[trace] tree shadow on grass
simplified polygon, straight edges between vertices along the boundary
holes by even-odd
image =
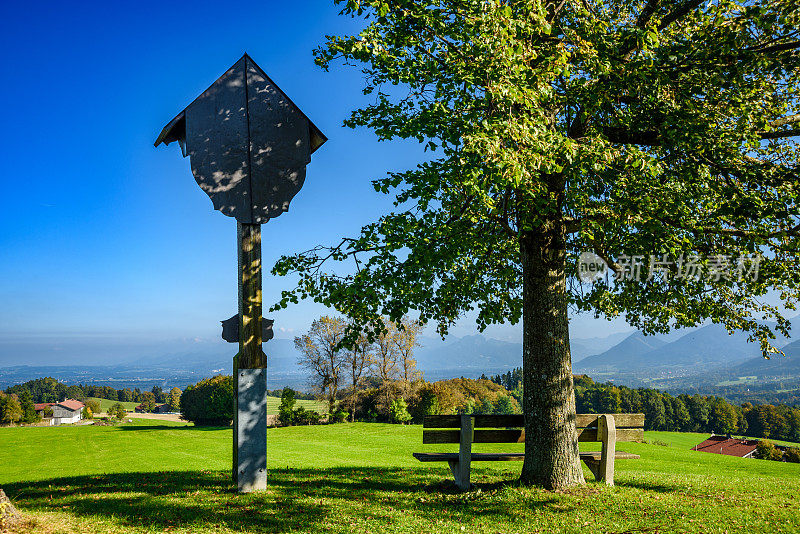
[[[183,425],[162,425],[158,424],[142,425],[125,425],[114,427],[118,430],[123,431],[130,431],[179,430],[210,431],[231,430],[231,426],[206,426],[192,425],[188,422],[183,422]]]
[[[6,492],[23,511],[42,512],[62,511],[78,518],[116,522],[121,527],[134,527],[146,530],[177,528],[223,527],[238,531],[307,532],[326,531],[325,524],[330,521],[347,523],[357,519],[395,521],[391,514],[412,509],[415,516],[433,521],[459,513],[471,518],[494,516],[500,521],[508,521],[519,514],[520,508],[546,508],[555,513],[571,513],[578,503],[566,501],[558,495],[542,491],[510,507],[503,493],[504,488],[517,485],[514,481],[480,483],[474,491],[459,493],[450,481],[443,480],[441,471],[387,468],[340,467],[328,469],[269,469],[268,491],[242,495],[236,493],[227,471],[144,472],[92,475],[10,484],[5,487]]]
[[[683,484],[678,484],[666,482],[649,482],[637,480],[625,480],[623,481],[617,481],[616,485],[621,487],[638,489],[640,490],[652,492],[673,494],[685,492],[687,487]]]

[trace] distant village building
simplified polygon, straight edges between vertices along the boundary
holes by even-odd
[[[167,404],[157,404],[154,409],[149,413],[155,413],[160,414],[169,413],[172,411],[171,407]],[[136,406],[134,410],[137,413],[147,413],[147,412],[143,404],[139,404],[141,405]]]
[[[52,425],[68,424],[72,424],[76,423],[82,419],[82,413],[85,406],[82,402],[72,399],[68,399],[50,406],[53,412]]]
[[[736,438],[728,436],[713,436],[692,448],[692,450],[739,457],[744,458],[752,458],[760,440]]]

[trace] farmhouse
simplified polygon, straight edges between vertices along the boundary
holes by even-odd
[[[44,418],[44,413],[47,408],[51,408],[57,403],[37,403],[35,404],[34,405],[34,409],[37,414]]]
[[[63,424],[71,424],[76,423],[82,419],[82,412],[85,405],[80,401],[72,399],[67,399],[52,406],[53,414],[52,424],[56,425]]]
[[[692,450],[740,457],[745,458],[752,458],[759,442],[758,440],[735,438],[727,436],[713,436],[692,448]]]

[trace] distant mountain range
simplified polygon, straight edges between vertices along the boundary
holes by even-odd
[[[747,335],[742,333],[728,334],[722,326],[711,325],[692,330],[675,332],[667,336],[646,336],[639,332],[616,333],[608,336],[585,339],[575,338],[570,341],[574,372],[587,374],[598,380],[666,388],[695,386],[735,380],[739,377],[800,377],[800,341],[784,340],[786,357],[761,358],[759,345],[747,341]],[[49,375],[67,382],[93,383],[121,387],[184,386],[214,374],[229,373],[237,346],[215,339],[199,339],[114,345],[100,338],[83,350],[79,340],[52,339],[40,343],[0,341],[0,388],[31,379]],[[522,344],[480,335],[447,338],[423,337],[415,353],[419,369],[431,380],[463,376],[472,377],[502,373],[522,365]],[[298,365],[299,355],[291,339],[273,339],[264,346],[268,359],[269,387],[273,389],[286,385],[305,389],[307,372]],[[793,320],[794,332],[800,327],[800,317]],[[57,367],[44,363],[58,361]],[[113,357],[109,355],[109,346],[113,346]]]
[[[734,375],[739,376],[780,377],[800,377],[800,340],[796,340],[788,344],[781,349],[785,354],[785,356],[775,355],[768,359],[761,357],[752,358],[736,366],[732,370]]]
[[[150,388],[154,385],[183,387],[204,377],[229,372],[237,346],[215,339],[193,339],[162,342],[113,342],[103,338],[85,340],[52,338],[36,341],[0,341],[0,388],[43,376],[49,375],[64,381],[128,387]],[[418,366],[431,381],[462,376],[473,377],[502,373],[522,365],[522,343],[499,340],[481,334],[461,337],[422,337],[415,353]],[[298,365],[299,355],[292,340],[277,338],[264,345],[268,358],[269,387],[274,389],[288,385],[302,388],[306,386],[307,372]],[[571,343],[574,361],[579,360],[598,350],[607,350],[629,335],[624,333],[588,339],[573,339]],[[46,364],[55,361],[56,365]]]
[[[666,343],[658,338],[645,336],[638,331],[624,338],[621,342],[602,353],[593,355],[572,363],[575,370],[590,370],[613,371],[627,368],[631,365],[637,365],[642,356],[666,344]]]
[[[666,374],[683,376],[699,373],[737,368],[743,371],[748,366],[759,369],[771,369],[775,366],[761,357],[760,344],[749,342],[747,333],[737,332],[730,334],[722,326],[713,324],[689,332],[669,343],[657,337],[645,336],[640,332],[634,332],[618,344],[603,352],[574,363],[573,367],[576,372],[594,375],[621,377],[633,375],[647,376],[655,378]],[[796,332],[800,324],[800,317],[792,320],[792,332]],[[786,346],[798,347],[796,341]],[[783,343],[790,341],[784,338]]]

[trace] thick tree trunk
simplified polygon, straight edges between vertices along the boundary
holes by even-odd
[[[521,477],[522,483],[540,485],[548,489],[559,489],[584,483],[579,454],[575,421],[576,413],[571,364],[565,271],[566,250],[563,223],[559,220],[554,220],[532,231],[522,232],[520,240],[521,260],[523,268],[523,405],[525,416],[525,457]]]

